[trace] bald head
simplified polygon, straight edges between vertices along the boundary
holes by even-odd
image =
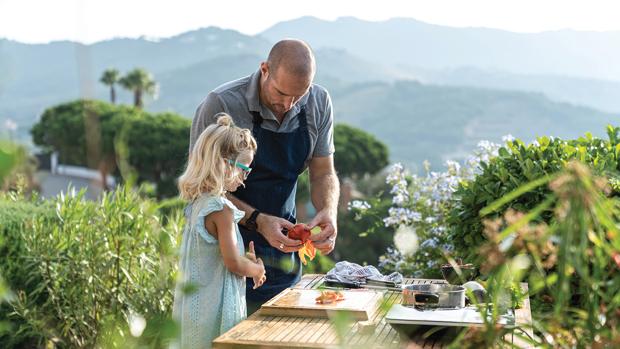
[[[311,49],[308,44],[300,40],[294,39],[285,39],[276,43],[272,48],[269,54],[267,61],[270,70],[272,74],[285,73],[300,78],[306,79],[312,82],[316,68],[314,56]]]

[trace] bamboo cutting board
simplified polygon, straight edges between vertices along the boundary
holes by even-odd
[[[378,291],[361,289],[359,290],[346,290],[340,291],[344,296],[344,300],[329,304],[317,304],[315,300],[322,292],[316,289],[298,289],[288,288],[261,306],[261,315],[293,316],[302,317],[308,317],[327,318],[335,312],[345,312],[354,319],[360,321],[366,321],[372,318],[378,309],[383,299],[383,293]]]

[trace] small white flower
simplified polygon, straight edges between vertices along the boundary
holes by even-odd
[[[404,205],[406,202],[408,198],[408,196],[403,193],[397,193],[393,198],[393,204],[400,206]]]
[[[460,165],[458,162],[450,160],[449,160],[447,161],[446,162],[446,166],[448,169],[448,173],[454,176],[458,174],[460,170]]]
[[[141,315],[131,312],[130,313],[128,318],[128,322],[131,335],[135,337],[140,337],[144,330],[146,326],[146,320]]]
[[[502,140],[504,143],[509,142],[511,142],[515,140],[515,137],[510,134],[508,134],[503,136],[502,135]]]
[[[420,212],[410,211],[408,212],[407,213],[407,218],[415,222],[417,222],[421,221],[422,217],[422,215]]]
[[[354,209],[357,210],[362,211],[362,212],[367,210],[371,208],[371,206],[368,202],[361,200],[354,200],[348,203],[348,209],[349,211]]]
[[[417,251],[418,247],[418,237],[414,228],[409,226],[403,226],[401,225],[396,232],[394,236],[394,242],[397,249],[404,255],[411,255]]]

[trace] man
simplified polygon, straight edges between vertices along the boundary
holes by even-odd
[[[316,248],[326,255],[334,249],[337,232],[337,205],[339,194],[339,186],[333,163],[333,116],[331,100],[326,89],[312,83],[316,69],[314,56],[309,46],[301,40],[286,39],[276,43],[270,51],[267,61],[260,63],[260,69],[252,75],[224,84],[211,92],[199,106],[193,121],[190,138],[190,151],[199,134],[210,124],[215,122],[214,115],[224,111],[232,116],[237,126],[251,129],[258,144],[257,153],[251,166],[252,170],[245,183],[245,187],[227,196],[237,207],[246,213],[239,226],[246,246],[253,240],[257,257],[261,257],[266,267],[267,283],[255,290],[251,279],[247,280],[246,294],[249,314],[253,313],[265,302],[286,288],[295,284],[301,278],[301,264],[297,252],[302,246],[300,241],[290,239],[284,234],[296,222],[295,197],[297,178],[305,169],[309,168],[312,202],[317,212],[309,227],[321,226],[322,232],[311,237]]]

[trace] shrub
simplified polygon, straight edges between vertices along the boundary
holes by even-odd
[[[467,348],[498,347],[504,340],[507,329],[494,325],[498,318],[503,312],[500,308],[502,295],[523,280],[529,282],[530,295],[544,294],[545,306],[532,307],[535,337],[524,334],[532,328],[523,327],[517,328],[515,333],[523,340],[535,347],[550,348],[612,348],[620,345],[620,242],[620,199],[608,196],[610,188],[606,179],[594,177],[586,165],[573,161],[561,172],[525,184],[483,210],[483,216],[502,211],[505,205],[540,187],[548,189],[548,195],[535,207],[525,212],[509,210],[502,216],[485,221],[485,233],[489,240],[476,250],[485,259],[481,266],[488,274],[487,290],[491,296],[486,305],[480,304],[481,312],[493,315],[483,328],[463,333],[454,346]],[[544,208],[550,208],[553,218],[549,224],[539,217]]]
[[[399,272],[407,276],[424,277],[441,277],[438,265],[451,251],[452,247],[446,233],[447,219],[452,203],[452,196],[459,183],[473,178],[478,166],[496,155],[498,145],[485,141],[481,141],[474,153],[463,166],[453,161],[446,161],[447,170],[443,172],[430,171],[430,163],[425,163],[426,172],[425,176],[410,175],[401,164],[394,164],[389,172],[385,181],[389,195],[380,195],[370,201],[370,204],[362,202],[353,202],[350,208],[358,218],[371,218],[375,224],[371,225],[373,231],[382,231],[390,240],[394,240],[395,247],[390,247],[381,258],[379,265],[384,272]]]
[[[454,246],[456,255],[468,259],[475,258],[476,249],[487,240],[483,233],[482,219],[479,215],[480,210],[509,193],[525,184],[562,170],[570,160],[578,160],[593,167],[594,173],[608,176],[613,187],[617,188],[617,171],[619,167],[620,148],[619,139],[620,128],[608,126],[607,131],[610,140],[595,138],[589,133],[579,139],[566,141],[558,138],[542,137],[528,146],[519,140],[508,141],[505,147],[500,148],[497,156],[479,164],[481,172],[470,181],[463,181],[454,195],[454,202],[448,221],[449,239]],[[508,208],[523,212],[531,210],[543,201],[550,192],[549,188],[541,186],[528,191],[507,204],[502,211],[494,214],[498,217]],[[549,222],[554,214],[548,209],[537,218],[541,221]]]
[[[181,215],[171,218],[166,225],[162,225],[155,203],[141,198],[127,188],[118,188],[116,192],[106,194],[97,202],[83,200],[83,193],[58,197],[47,202],[25,202],[22,198],[6,196],[0,201],[8,215],[16,213],[10,224],[3,224],[2,233],[11,237],[11,260],[1,264],[1,269],[16,297],[10,303],[9,316],[14,325],[10,335],[0,336],[0,347],[12,347],[19,346],[40,347],[53,344],[59,347],[70,348],[102,346],[109,347],[126,347],[135,342],[155,347],[164,347],[166,339],[161,334],[174,336],[174,325],[169,318],[173,298],[175,265],[174,251],[181,224]],[[129,335],[129,321],[140,317],[147,321],[147,328],[142,336],[135,338]],[[159,331],[153,331],[153,326],[159,327]]]

